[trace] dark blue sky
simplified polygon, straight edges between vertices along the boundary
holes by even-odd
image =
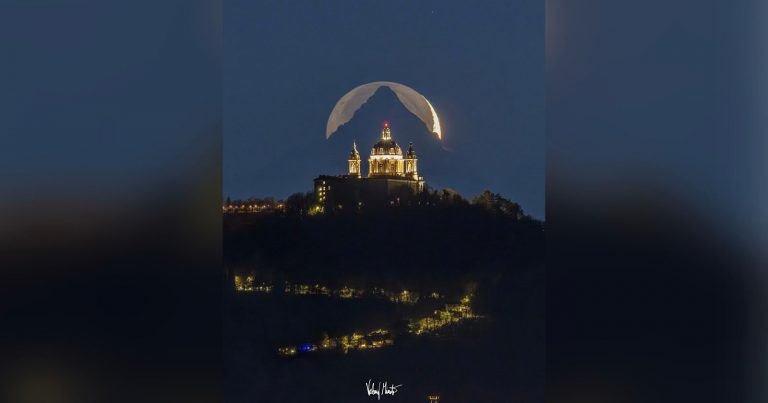
[[[218,144],[221,116],[221,23],[216,5],[206,0],[177,0],[157,2],[102,2],[87,0],[74,0],[65,2],[0,2],[0,9],[0,146],[0,150],[7,151],[0,159],[0,179],[9,195],[1,199],[37,203],[68,199],[100,201],[103,208],[147,196],[146,189],[169,190],[189,175],[210,175],[209,161],[203,161]]]
[[[308,191],[316,174],[344,174],[346,153],[354,137],[365,157],[379,134],[381,120],[391,120],[394,138],[403,146],[413,140],[420,158],[420,170],[430,186],[452,188],[469,197],[489,188],[519,202],[525,210],[540,218],[544,216],[544,3],[533,0],[491,1],[478,3],[463,1],[370,1],[298,2],[233,0],[224,7],[224,181],[224,195],[233,197],[264,196],[284,197],[296,191]],[[380,80],[400,82],[413,88],[425,95],[439,112],[445,140],[439,145],[413,115],[409,114],[387,89],[380,90],[347,126],[342,127],[328,142],[323,137],[328,115],[339,97],[359,84]]]

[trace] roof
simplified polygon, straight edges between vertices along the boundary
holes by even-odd
[[[391,154],[388,150],[394,150],[394,154],[403,155],[399,145],[395,141],[391,139],[381,139],[373,145],[372,150],[372,154]],[[383,149],[384,151],[383,153],[378,150]]]

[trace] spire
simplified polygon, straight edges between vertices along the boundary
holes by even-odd
[[[360,157],[359,153],[357,149],[355,140],[353,140],[353,148],[350,154],[350,159],[360,159]]]
[[[390,131],[389,122],[385,120],[383,123],[382,138],[382,140],[387,140],[391,139],[391,135]]]
[[[352,177],[360,178],[360,156],[356,146],[356,143],[353,139],[353,146],[349,156],[348,163],[348,175]]]

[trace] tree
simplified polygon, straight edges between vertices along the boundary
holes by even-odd
[[[469,203],[455,190],[448,188],[444,188],[440,196],[441,203],[445,205],[458,206],[465,206]]]
[[[302,216],[307,214],[309,209],[310,203],[308,203],[310,193],[306,194],[301,192],[296,193],[292,194],[286,199],[285,204],[285,210],[287,214],[292,215],[298,216]]]
[[[472,198],[472,204],[479,206],[494,214],[499,214],[514,217],[519,220],[523,218],[525,215],[520,205],[507,199],[496,193],[486,190],[479,195]]]

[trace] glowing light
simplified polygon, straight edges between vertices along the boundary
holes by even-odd
[[[293,346],[288,346],[284,347],[280,347],[277,352],[281,355],[286,356],[292,356],[296,354],[297,353],[297,349]]]
[[[379,328],[365,332],[355,331],[349,334],[331,338],[324,332],[322,339],[314,343],[304,343],[297,346],[287,346],[278,348],[278,354],[285,356],[292,356],[298,353],[306,353],[313,352],[319,349],[326,350],[339,349],[345,354],[353,350],[359,351],[382,348],[394,344],[393,334],[389,329]],[[470,304],[472,298],[469,294],[461,298],[459,304],[445,304],[443,309],[434,310],[433,315],[416,319],[409,320],[407,332],[415,336],[438,333],[441,329],[472,319],[484,317],[474,313]],[[292,286],[286,282],[286,293],[293,293],[300,296],[306,293],[313,293],[320,288],[326,290],[328,296],[332,295],[329,289],[317,284],[313,286],[297,285]],[[382,289],[374,288],[372,294],[385,296],[399,300],[413,298],[415,293],[406,289],[398,293],[390,293]],[[344,286],[345,294],[333,294],[342,297],[346,294],[348,299],[356,294],[353,289]]]
[[[398,303],[413,304],[417,303],[419,301],[419,297],[418,293],[412,292],[407,291],[409,290],[404,290],[397,294],[393,294],[382,290],[383,294],[388,295],[390,301],[394,303]]]
[[[299,351],[302,352],[309,352],[314,351],[318,348],[316,346],[310,343],[304,343],[299,347]]]
[[[339,348],[346,354],[351,350],[362,350],[375,349],[393,345],[394,341],[389,330],[383,329],[376,329],[366,333],[354,331],[351,335],[345,335],[335,338],[331,338],[326,334],[323,335],[323,339],[316,344],[312,343],[302,343],[299,347],[291,346],[281,347],[277,350],[280,355],[287,356],[295,355],[297,351],[303,353],[315,352],[319,348],[323,350],[327,350]]]
[[[410,321],[408,325],[409,333],[419,335],[433,332],[448,326],[454,324],[467,320],[481,317],[473,312],[470,303],[471,298],[466,296],[461,299],[461,304],[446,304],[442,310],[435,310],[433,316],[425,317]]]
[[[371,298],[384,298],[393,303],[414,304],[420,301],[420,294],[416,292],[408,290],[404,290],[397,292],[376,287],[368,290],[346,286],[338,289],[332,289],[324,285],[318,284],[308,284],[292,283],[285,281],[283,289],[284,294],[299,296],[316,296],[335,297],[344,299]],[[241,292],[245,291],[252,292],[271,293],[274,287],[273,283],[263,282],[256,282],[254,276],[250,276],[244,277],[240,275],[234,275],[233,280],[234,286],[236,290]],[[436,299],[443,297],[440,294],[433,292],[429,296]],[[461,303],[469,303],[468,297],[464,297]]]
[[[254,284],[254,280],[255,280],[253,276],[248,276],[244,278],[238,275],[234,275],[234,282],[235,290],[239,292],[254,292],[252,291],[267,293],[271,292],[272,288],[271,284],[264,283],[260,283],[257,285]]]

